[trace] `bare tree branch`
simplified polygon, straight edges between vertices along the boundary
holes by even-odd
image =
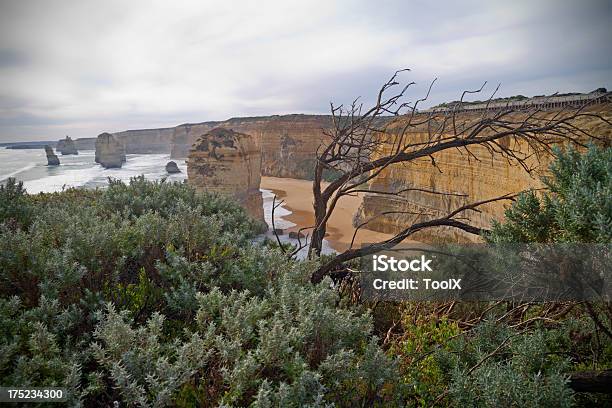
[[[595,118],[610,122],[595,113],[586,111],[587,103],[578,107],[568,106],[556,112],[547,112],[533,104],[518,108],[509,101],[502,105],[493,102],[500,85],[488,97],[482,109],[477,112],[466,112],[464,98],[468,95],[483,92],[486,82],[480,88],[462,92],[460,100],[447,109],[417,110],[418,105],[428,99],[435,81],[431,82],[425,96],[412,103],[404,99],[413,82],[400,86],[399,75],[407,70],[399,70],[381,87],[372,106],[366,109],[357,97],[349,106],[331,104],[332,128],[326,132],[327,140],[317,151],[313,183],[314,213],[315,219],[308,251],[310,257],[319,257],[329,220],[342,197],[364,192],[406,200],[404,194],[411,191],[462,198],[465,202],[445,216],[414,220],[390,239],[366,248],[353,249],[357,232],[378,216],[394,213],[379,214],[356,226],[350,248],[322,266],[312,277],[313,282],[317,282],[343,262],[396,245],[409,236],[424,229],[443,226],[460,229],[472,234],[480,234],[483,230],[464,221],[462,217],[469,211],[480,211],[478,207],[498,201],[513,199],[514,195],[508,194],[481,201],[470,202],[465,194],[457,192],[442,192],[412,186],[388,191],[367,186],[390,167],[413,163],[421,159],[428,159],[433,167],[441,171],[436,159],[445,151],[456,150],[470,163],[483,161],[482,151],[491,157],[504,160],[509,164],[518,166],[528,173],[533,172],[542,156],[550,154],[552,145],[560,143],[573,143],[583,147],[588,140],[603,140],[580,127],[580,119]],[[336,171],[337,177],[327,185],[323,186],[323,173],[330,170]]]

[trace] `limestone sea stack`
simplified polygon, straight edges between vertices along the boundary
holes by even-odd
[[[170,161],[167,163],[165,168],[167,173],[172,174],[181,173],[181,171],[178,167],[177,163],[173,161]]]
[[[190,151],[188,158],[188,182],[200,191],[216,192],[236,199],[247,211],[254,218],[263,222],[264,220],[262,195],[259,189],[261,180],[261,149],[252,136],[224,128],[215,128],[197,139]]]
[[[126,160],[124,145],[119,141],[110,133],[102,133],[97,138],[96,142],[95,161],[106,168],[120,168]]]
[[[73,140],[68,136],[65,137],[67,138],[59,140],[55,149],[63,155],[77,155],[79,154],[75,144]]]
[[[45,145],[45,151],[47,159],[48,164],[46,165],[51,166],[56,166],[60,165],[60,163],[59,159],[55,153],[54,152],[51,146],[47,145]]]

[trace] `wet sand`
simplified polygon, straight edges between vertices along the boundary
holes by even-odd
[[[311,181],[288,178],[262,177],[261,188],[273,191],[278,197],[284,200],[284,207],[293,212],[283,218],[298,225],[286,231],[296,231],[304,227],[311,227],[314,223],[313,198]],[[334,250],[343,251],[349,248],[355,229],[352,223],[353,217],[362,202],[362,194],[355,196],[345,196],[340,199],[328,224],[326,239]],[[369,230],[363,228],[358,231],[353,247],[357,247],[363,243],[376,242],[391,238],[392,235]],[[304,233],[310,233],[307,229]]]

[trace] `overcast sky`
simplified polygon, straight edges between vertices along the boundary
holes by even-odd
[[[104,131],[173,126],[182,123],[225,119],[229,117],[291,113],[327,113],[330,100],[341,104],[361,95],[367,101],[397,68],[412,68],[401,79],[418,82],[411,96],[420,98],[431,80],[438,77],[429,105],[458,98],[464,88],[477,88],[486,79],[493,86],[501,82],[500,96],[517,94],[532,95],[557,92],[588,92],[598,87],[612,88],[612,2],[583,0],[519,1],[335,1],[331,0],[275,1],[108,1],[0,0],[0,141],[56,139],[65,135],[91,138]]]

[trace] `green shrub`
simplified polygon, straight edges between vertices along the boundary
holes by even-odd
[[[449,398],[453,405],[462,406],[495,407],[572,407],[573,393],[567,386],[568,377],[565,373],[569,365],[569,360],[558,353],[558,344],[566,334],[561,330],[536,330],[523,334],[503,325],[490,321],[484,321],[471,335],[459,337],[448,344],[448,348],[436,354],[437,363],[449,383]]]
[[[450,339],[461,333],[457,324],[449,321],[446,317],[438,318],[433,315],[421,314],[409,304],[405,304],[402,313],[403,318],[402,337],[391,346],[391,353],[400,357],[400,367],[403,381],[409,386],[410,399],[415,406],[430,406],[435,403],[438,397],[444,393],[447,382],[443,375],[443,372],[436,359],[437,352],[442,348],[446,347]]]
[[[0,381],[4,386],[64,386],[69,388],[70,405],[112,405],[114,400],[128,406],[231,406],[322,406],[385,405],[399,403],[402,391],[395,363],[382,352],[372,331],[372,317],[343,306],[329,281],[313,287],[308,279],[315,264],[287,260],[284,254],[271,246],[250,243],[261,227],[235,203],[217,195],[198,194],[185,183],[148,182],[140,176],[127,184],[111,180],[108,189],[91,191],[72,189],[59,193],[29,196],[15,182],[0,190]]]
[[[611,369],[612,343],[608,335],[612,320],[610,303],[601,301],[582,304],[520,304],[508,302],[474,304],[467,302],[441,306],[435,304],[403,305],[400,334],[391,345],[390,353],[399,357],[402,376],[409,388],[407,399],[413,406],[472,406],[477,407],[602,406],[611,404],[609,395],[574,394],[567,384],[570,373],[585,370]],[[555,150],[557,157],[550,169],[552,174],[544,180],[548,191],[523,193],[506,211],[504,220],[494,224],[492,232],[485,237],[491,243],[537,242],[542,243],[610,243],[612,236],[612,149],[591,146],[586,152],[579,153],[570,148],[565,151]],[[488,319],[474,327],[483,316]]]
[[[527,192],[519,196],[516,202],[506,210],[504,223],[494,223],[492,231],[486,238],[492,242],[555,242],[610,243],[612,239],[612,168],[612,148],[599,148],[592,145],[583,155],[570,147],[567,151],[555,150],[557,158],[550,167],[551,176],[543,179],[548,191],[541,197],[532,192]]]
[[[25,190],[23,187],[23,182],[18,182],[13,178],[9,178],[5,184],[0,184],[0,219],[6,224],[14,228],[19,227],[27,227],[32,215],[33,208],[25,194]]]

